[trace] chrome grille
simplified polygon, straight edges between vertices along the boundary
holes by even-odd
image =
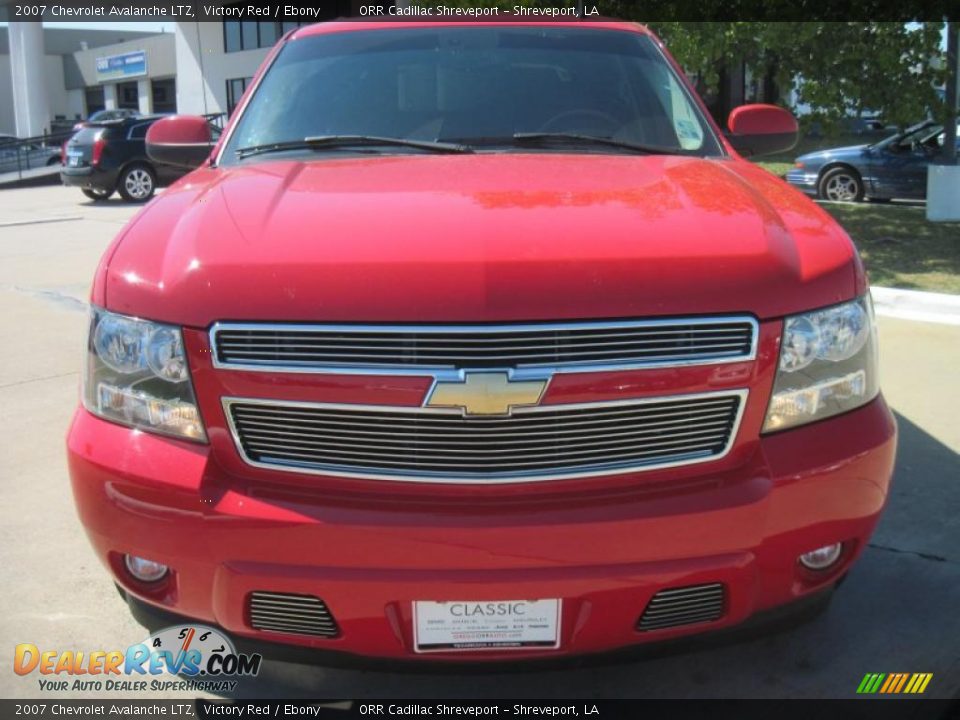
[[[334,371],[352,368],[387,370],[401,368],[448,369],[452,368],[557,367],[570,366],[574,369],[691,364],[749,360],[755,356],[757,321],[747,317],[508,325],[414,326],[354,325],[276,325],[219,323],[210,330],[215,365],[240,369],[301,372]]]
[[[323,601],[315,596],[296,594],[257,591],[250,595],[248,609],[251,627],[260,630],[327,637],[335,637],[340,633],[335,620]]]
[[[724,612],[725,596],[724,586],[719,583],[714,583],[662,590],[654,595],[637,624],[637,630],[648,631],[704,622],[711,622],[720,618]]]
[[[539,406],[515,409],[510,416],[463,416],[457,410],[306,403],[226,398],[223,405],[239,451],[251,465],[323,474],[441,482],[517,482],[602,474],[707,461],[725,455],[733,441],[746,398],[746,390],[576,405]]]

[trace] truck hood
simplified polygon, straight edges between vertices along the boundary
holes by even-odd
[[[849,238],[825,212],[772,175],[740,159],[708,160],[668,156],[533,154],[413,155],[258,162],[227,168],[202,168],[184,178],[135,217],[105,257],[92,298],[115,311],[198,328],[223,320],[390,322],[551,320],[749,312],[766,319],[849,299],[858,288],[859,263]]]

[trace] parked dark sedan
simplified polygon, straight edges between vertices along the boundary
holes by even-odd
[[[143,203],[153,195],[158,184],[173,181],[184,174],[186,170],[155,164],[147,158],[144,139],[148,128],[161,116],[128,118],[90,123],[74,134],[66,144],[61,179],[66,185],[79,187],[86,196],[94,200],[106,200],[117,190],[126,201]]]
[[[894,198],[911,199],[925,199],[927,187],[927,167],[943,152],[944,126],[929,121],[914,126],[874,144],[829,149],[803,155],[797,158],[795,166],[786,175],[787,182],[808,194],[835,201],[886,200]]]

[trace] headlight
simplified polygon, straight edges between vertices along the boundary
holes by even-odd
[[[872,304],[868,295],[855,301],[785,319],[777,374],[763,430],[767,432],[785,429],[845,412],[870,402],[879,392],[877,373],[877,347]]]
[[[130,426],[187,439],[205,441],[206,437],[190,379],[181,333],[178,327],[154,323],[93,308],[92,312],[82,396],[85,408],[97,416]]]

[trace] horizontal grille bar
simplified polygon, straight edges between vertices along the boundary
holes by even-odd
[[[422,443],[428,443],[434,438],[447,442],[453,433],[465,443],[480,444],[486,447],[492,441],[502,445],[528,444],[536,441],[537,436],[571,434],[582,435],[592,427],[597,432],[603,433],[613,421],[588,424],[580,422],[579,426],[562,429],[528,430],[522,439],[516,439],[515,434],[508,431],[500,432],[481,429],[471,432],[469,428],[463,429],[446,428],[430,429],[421,432],[398,430],[391,430],[389,442],[406,443],[408,437]],[[268,429],[276,426],[277,417],[266,418],[245,415],[244,419],[249,435],[267,436],[278,435],[289,437],[313,437],[320,436],[330,439],[346,439],[361,436],[383,437],[383,431],[355,430],[355,426],[308,424],[299,421],[288,430]],[[698,418],[700,428],[726,423],[726,410]],[[687,424],[689,419],[646,423],[642,432],[648,432],[655,429]],[[538,427],[548,428],[549,424]],[[392,429],[388,424],[384,429]]]
[[[223,405],[240,454],[253,465],[303,472],[356,477],[443,482],[515,482],[624,472],[705,461],[723,456],[732,444],[746,398],[746,390],[667,398],[641,399],[580,405],[517,408],[507,417],[464,416],[456,410],[306,403],[226,398]]]
[[[279,409],[273,406],[258,403],[244,410],[260,416],[289,418],[293,421],[302,422],[320,422],[316,407],[301,409],[294,405],[286,405]],[[699,415],[706,410],[716,409],[723,410],[729,397],[725,396],[712,401],[705,399],[693,400],[686,404],[678,401],[660,414],[650,412],[648,416],[654,418],[671,418],[686,413]],[[567,423],[587,424],[599,422],[618,422],[635,410],[632,404],[618,409],[616,406],[609,407],[598,421],[598,415],[585,408],[579,418],[573,410],[563,415]],[[423,414],[422,408],[411,406],[407,408],[393,408],[392,412],[399,414],[414,414],[423,415],[421,422],[446,427],[459,427],[455,417],[451,418],[449,414],[441,415]],[[513,422],[512,418],[499,416],[475,416],[474,421],[487,427],[508,426]],[[340,413],[335,413],[332,417],[332,424],[351,425],[356,424]],[[542,406],[546,408],[541,412],[543,423],[548,424],[554,419],[549,416],[549,406]],[[384,421],[389,420],[390,408],[382,408],[381,415]],[[408,420],[404,417],[399,422],[404,423]]]
[[[459,453],[482,455],[514,454],[518,445],[536,445],[546,433],[538,433],[537,437],[520,440],[498,440],[492,443],[489,438],[469,438],[458,439],[460,444]],[[246,431],[246,439],[269,446],[280,443],[303,447],[325,447],[329,441],[346,442],[353,440],[352,436],[344,434],[336,435],[323,434],[307,435],[299,432],[295,438],[285,440],[273,436],[280,435],[283,431],[275,431],[271,433]],[[582,436],[574,439],[565,446],[569,448],[590,448],[641,441],[663,433],[664,427],[617,433],[617,439],[611,440],[603,436]],[[449,438],[443,439],[439,434],[428,440],[418,439],[414,433],[405,433],[406,437],[417,443],[421,452],[447,454],[450,449]],[[672,433],[671,438],[701,437],[707,435],[725,435],[727,419],[706,424],[695,430]],[[390,450],[402,449],[412,441],[407,439],[382,436],[376,442],[366,443],[364,448]]]
[[[486,448],[466,448],[459,446],[452,448],[447,443],[442,446],[438,443],[433,447],[418,445],[417,450],[420,455],[446,457],[453,451],[466,460],[471,460],[470,456],[482,456],[476,459],[495,461],[501,456],[522,454],[527,457],[553,456],[556,451],[552,444],[539,453],[527,450],[492,447]],[[605,448],[622,445],[632,445],[641,440],[632,437],[625,439],[619,436],[613,440],[591,440],[579,443],[565,443],[564,450],[566,456],[608,452]],[[703,434],[707,431],[689,434],[684,437],[671,435],[669,440],[650,443],[650,447],[694,444],[718,440],[722,441],[725,436],[723,429],[719,431]],[[269,449],[283,447],[305,450],[330,447],[330,443],[319,439],[312,441],[279,442],[275,439],[256,439],[247,437],[249,445],[257,445]],[[404,445],[375,445],[365,444],[362,448],[358,447],[352,450],[341,450],[344,454],[364,456],[376,456],[393,457],[395,452],[404,450]]]
[[[217,323],[210,332],[215,365],[219,367],[284,370],[296,372],[366,370],[552,367],[573,369],[688,364],[752,359],[755,354],[757,322],[746,316],[720,318],[505,325],[420,326],[398,325],[300,325]]]
[[[336,637],[339,633],[339,629],[335,620],[323,601],[316,596],[256,591],[249,596],[248,609],[251,627],[267,631],[328,637]]]
[[[650,601],[637,623],[637,629],[641,631],[655,630],[717,620],[723,615],[725,603],[725,587],[719,583],[714,583],[659,591]]]

